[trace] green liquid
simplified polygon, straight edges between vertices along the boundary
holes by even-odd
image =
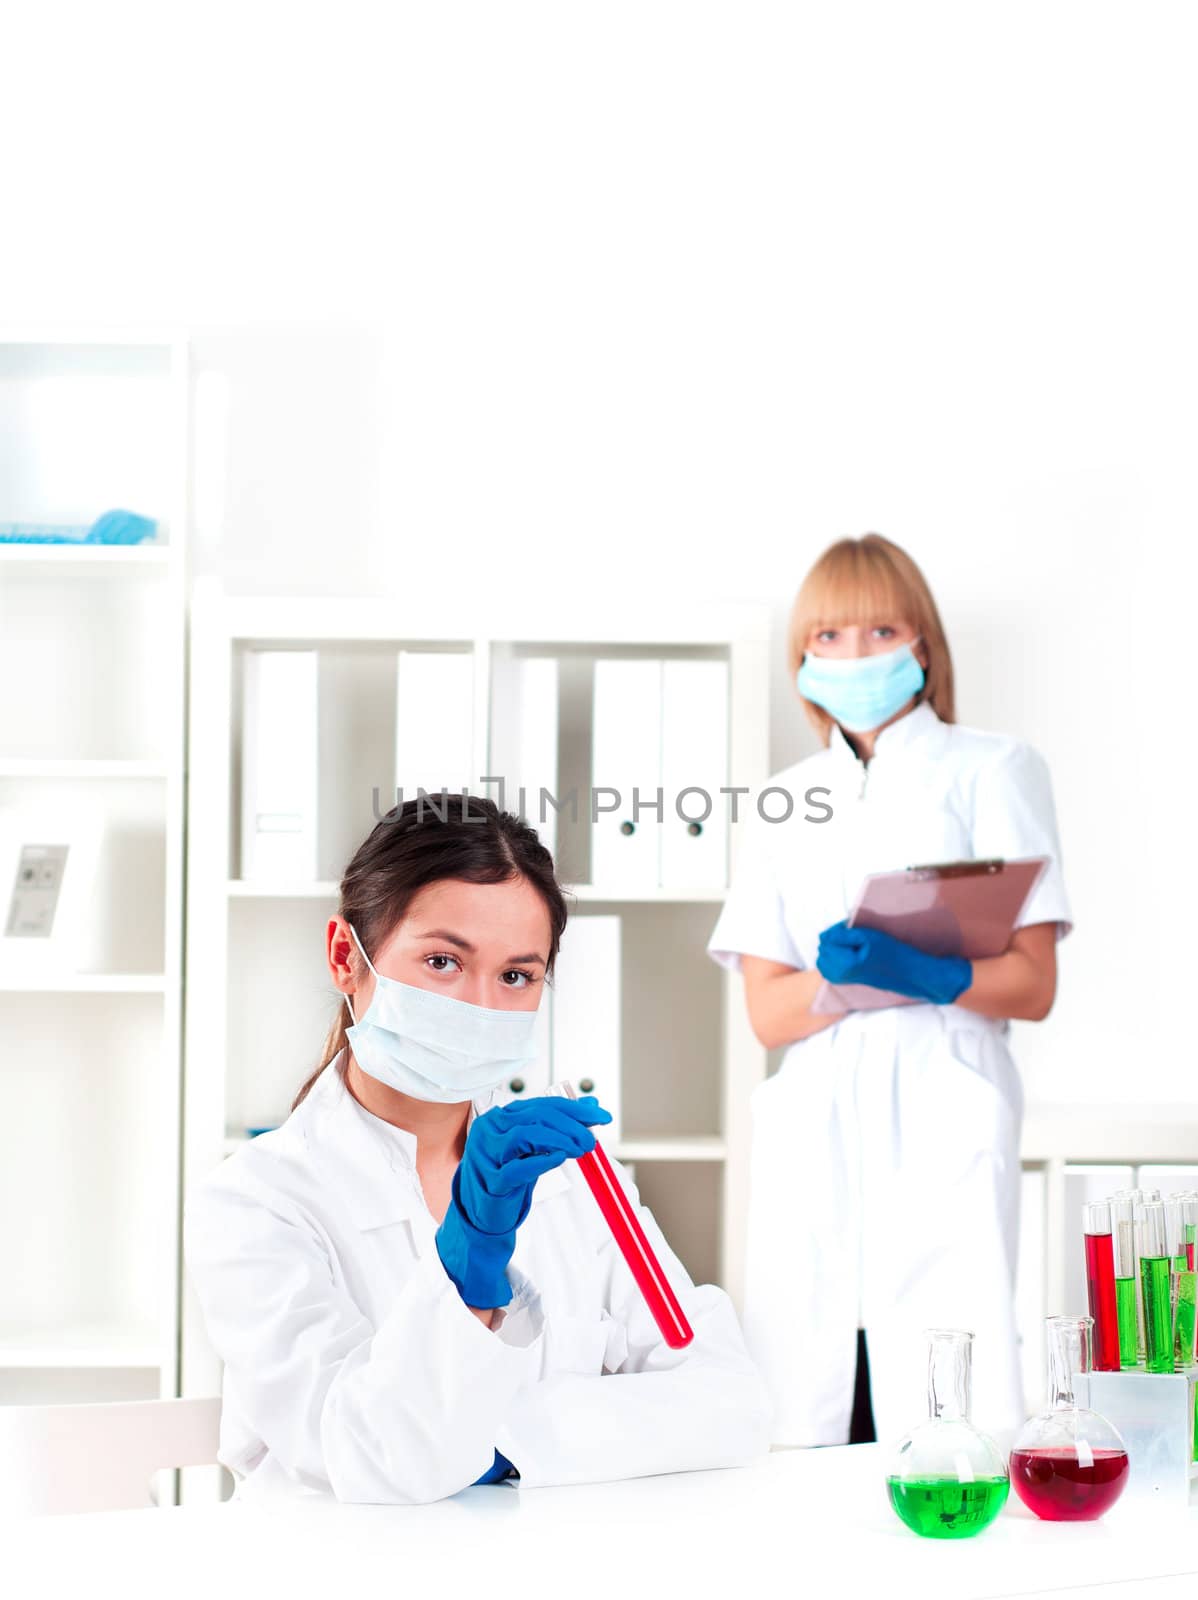
[[[1173,1339],[1171,1293],[1171,1262],[1169,1256],[1141,1258],[1145,1335],[1145,1361],[1147,1370],[1152,1373],[1171,1373],[1173,1369]]]
[[[1120,1358],[1120,1368],[1135,1368],[1138,1363],[1138,1327],[1136,1282],[1134,1277],[1115,1279]]]
[[[1176,1274],[1177,1295],[1173,1327],[1175,1368],[1179,1371],[1193,1364],[1195,1349],[1196,1287],[1196,1276],[1194,1272],[1182,1270]]]
[[[960,1538],[973,1536],[989,1525],[1000,1512],[1008,1497],[1009,1483],[1007,1477],[987,1478],[965,1483],[949,1477],[908,1479],[892,1476],[886,1479],[891,1504],[902,1521],[920,1536],[935,1538]]]

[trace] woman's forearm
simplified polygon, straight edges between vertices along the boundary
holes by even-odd
[[[804,1039],[835,1023],[845,1013],[813,1014],[810,1007],[824,981],[818,969],[799,970],[762,958],[742,956],[742,965],[749,1018],[757,1039],[767,1048],[775,1048]]]
[[[1000,956],[972,961],[973,983],[955,1000],[957,1005],[987,1017],[1039,1021],[1048,1015],[1054,1001],[1056,988],[1055,923],[1033,925],[1017,931],[1008,950]]]

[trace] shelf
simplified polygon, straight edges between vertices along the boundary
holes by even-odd
[[[0,1369],[159,1369],[163,1364],[163,1353],[147,1338],[131,1337],[117,1328],[78,1327],[23,1334],[0,1333]]]
[[[1060,1159],[1075,1164],[1112,1162],[1133,1165],[1171,1164],[1198,1165],[1198,1105],[1192,1103],[1173,1106],[1157,1106],[1147,1110],[1138,1103],[1082,1106],[1045,1103],[1028,1104],[1023,1122],[1021,1155],[1024,1163],[1038,1164]]]
[[[609,1153],[622,1162],[722,1162],[726,1156],[726,1142],[720,1137],[661,1137],[620,1140],[609,1148]],[[246,1136],[227,1135],[222,1144],[222,1152],[226,1157],[235,1153],[251,1140]]]
[[[727,889],[610,889],[584,884],[562,886],[565,893],[583,903],[708,904],[722,904],[727,894]],[[227,882],[227,894],[233,898],[274,899],[337,899],[340,884],[334,880],[318,880],[314,882],[251,880],[233,878]]]
[[[164,779],[167,775],[168,769],[165,763],[141,760],[6,758],[0,757],[0,778],[40,780],[53,779]]]
[[[631,1138],[617,1141],[610,1152],[621,1162],[720,1162],[726,1158],[726,1141],[718,1137],[686,1137],[666,1136],[657,1138]]]
[[[722,904],[728,893],[727,888],[673,889],[654,887],[647,888],[598,886],[591,884],[562,885],[563,891],[581,902],[593,903],[702,904]]]
[[[53,568],[99,569],[113,571],[125,566],[143,567],[167,565],[171,549],[167,544],[117,545],[27,544],[3,541],[0,545],[0,562],[28,566],[42,565]]]
[[[320,880],[309,882],[230,879],[227,884],[228,895],[232,898],[261,899],[336,899],[339,894],[339,884],[331,880]]]
[[[152,994],[166,993],[167,980],[164,974],[72,974],[41,976],[36,974],[0,973],[0,993]]]

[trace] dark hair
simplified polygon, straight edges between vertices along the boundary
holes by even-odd
[[[551,934],[546,976],[551,976],[567,918],[566,898],[556,878],[553,859],[532,828],[514,814],[500,810],[489,797],[439,793],[406,800],[383,817],[353,855],[340,882],[338,914],[353,925],[370,957],[405,915],[414,896],[424,887],[449,878],[487,885],[524,877],[540,894],[549,914]],[[291,1110],[302,1102],[322,1072],[345,1046],[348,1022],[342,998],[316,1068],[298,1092]],[[350,951],[350,967],[367,971],[355,946]]]

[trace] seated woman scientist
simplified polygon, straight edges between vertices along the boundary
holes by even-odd
[[[555,1485],[744,1464],[768,1450],[770,1403],[724,1291],[694,1285],[644,1206],[637,1213],[695,1332],[684,1350],[666,1346],[573,1158],[595,1147],[591,1127],[611,1120],[595,1099],[543,1095],[503,1106],[498,1087],[532,1059],[536,1010],[568,916],[550,855],[531,828],[484,797],[453,798],[447,806],[410,799],[379,822],[348,864],[326,935],[328,968],[355,1021],[339,1014],[317,1068],[280,1127],[253,1140],[190,1191],[185,1213],[185,1256],[214,1347],[224,1363],[220,1460],[235,1474],[237,1498],[317,1492],[356,1502],[424,1503],[509,1475],[525,1486]]]

